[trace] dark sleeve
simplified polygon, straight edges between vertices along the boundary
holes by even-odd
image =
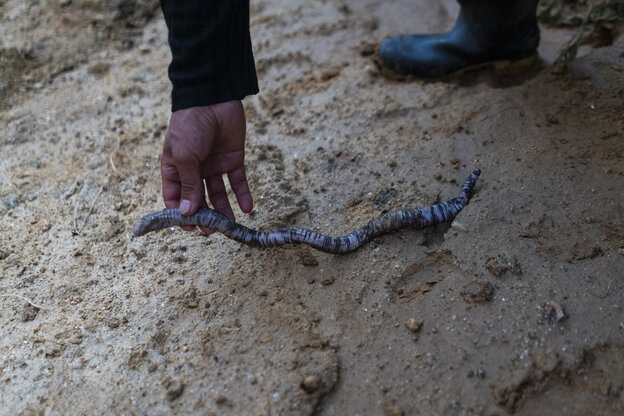
[[[173,85],[172,96],[172,111],[195,106],[208,105],[243,98],[248,95],[258,93],[258,87],[249,29],[249,0],[161,0],[161,5],[169,31],[169,42],[172,53],[172,61],[169,67],[169,77]]]

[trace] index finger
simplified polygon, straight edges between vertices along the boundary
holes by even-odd
[[[180,204],[181,186],[181,182],[177,166],[171,162],[164,153],[161,159],[161,170],[162,186],[163,200],[166,208],[170,209],[173,208],[178,208]],[[181,226],[182,229],[186,231],[192,231],[196,226]]]
[[[162,190],[164,203],[167,208],[175,208],[179,207],[181,188],[181,183],[177,167],[169,162],[163,154],[161,161]]]

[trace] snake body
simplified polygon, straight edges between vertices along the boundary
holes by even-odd
[[[168,209],[145,216],[138,220],[133,231],[134,236],[141,236],[149,232],[173,226],[193,225],[206,227],[219,232],[232,239],[244,244],[265,248],[289,244],[303,243],[321,251],[334,254],[343,254],[353,251],[365,243],[381,235],[401,229],[409,228],[420,229],[452,220],[461,211],[471,198],[473,189],[481,171],[476,168],[466,180],[459,196],[441,203],[418,209],[407,211],[391,211],[371,221],[365,226],[343,237],[330,237],[307,229],[294,227],[284,228],[269,232],[264,232],[248,228],[230,219],[213,209],[202,207],[193,215],[182,215],[178,209]]]

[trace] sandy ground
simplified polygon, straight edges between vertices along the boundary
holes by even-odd
[[[396,81],[382,77],[373,62],[374,45],[388,36],[413,31],[434,32],[450,28],[459,9],[453,1],[253,1],[250,19],[262,94],[245,100],[248,123],[248,174],[256,205],[253,215],[236,214],[242,223],[264,229],[291,224],[343,235],[388,210],[420,207],[455,196],[462,181],[475,166],[483,170],[475,197],[451,225],[384,236],[348,255],[334,257],[301,246],[267,250],[251,249],[220,236],[169,230],[135,239],[130,232],[135,219],[161,208],[159,156],[169,112],[166,29],[155,2],[74,0],[28,2],[0,1],[1,136],[0,145],[0,415],[137,414],[257,415],[623,414],[624,403],[624,38],[600,49],[583,48],[584,55],[562,71],[548,67],[572,31],[544,28],[540,65],[509,75],[485,70],[446,82]]]

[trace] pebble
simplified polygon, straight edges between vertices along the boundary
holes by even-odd
[[[23,307],[21,314],[21,321],[24,322],[33,321],[37,316],[38,312],[38,308],[35,307],[29,304]]]
[[[120,323],[120,321],[118,318],[114,317],[110,317],[107,321],[107,325],[111,328],[113,329],[119,327]]]
[[[301,383],[301,386],[306,393],[311,394],[317,391],[320,386],[320,382],[319,378],[315,375],[309,375],[305,377]]]
[[[387,416],[404,416],[404,412],[402,408],[397,405],[389,405],[385,407],[384,415]]]
[[[492,299],[494,294],[494,287],[488,282],[472,282],[463,286],[460,292],[463,299],[468,303],[472,305],[483,304]]]
[[[45,352],[45,357],[50,358],[55,358],[60,356],[61,355],[61,351],[59,346],[57,345],[51,345],[46,347]]]
[[[89,72],[97,76],[102,76],[108,73],[110,69],[110,65],[106,63],[100,62],[96,63],[89,68]]]
[[[507,254],[501,254],[495,258],[491,258],[487,260],[485,265],[488,270],[495,276],[500,277],[507,272],[509,272],[514,275],[522,275],[522,269],[518,261],[514,256]]]
[[[547,324],[552,325],[564,319],[565,318],[565,314],[561,305],[555,301],[551,300],[544,306],[543,311],[542,318],[542,322]]]
[[[421,319],[417,319],[411,318],[412,319],[408,319],[405,323],[405,327],[406,325],[407,329],[414,333],[420,330],[425,320]]]
[[[215,403],[218,405],[224,405],[228,403],[228,399],[226,396],[222,395],[218,395],[215,399]]]
[[[467,231],[467,228],[461,223],[457,221],[453,221],[451,224],[451,229],[452,227],[455,231],[456,230],[464,232]]]
[[[475,376],[479,378],[479,379],[483,379],[486,377],[486,373],[484,369],[480,367],[476,370],[477,371],[471,370],[469,371],[467,375],[468,378],[471,378]]]
[[[168,400],[172,401],[176,399],[181,396],[184,390],[184,385],[179,378],[172,378],[168,383],[166,395]]]
[[[335,281],[335,277],[331,276],[326,276],[322,278],[320,282],[322,285],[327,286],[333,284]]]

